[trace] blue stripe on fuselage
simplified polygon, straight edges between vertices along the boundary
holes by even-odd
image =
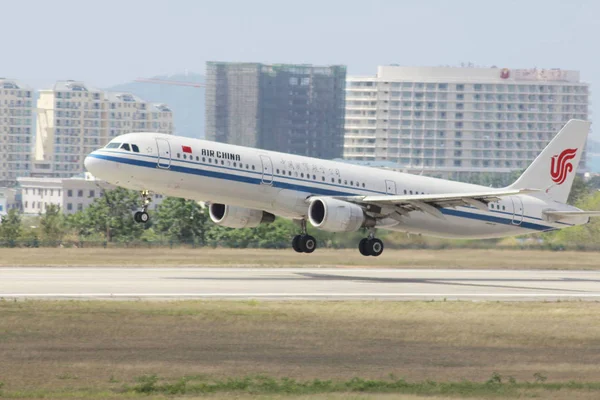
[[[478,214],[461,210],[446,208],[441,208],[440,211],[446,215],[478,220],[534,230],[543,231],[555,230],[556,228],[549,226],[523,221],[519,224],[514,224],[512,219],[504,218],[487,214]],[[230,173],[213,171],[187,167],[173,164],[173,161],[180,161],[178,160],[172,160],[169,170],[182,173],[209,177],[219,179],[252,184],[262,184],[262,173],[253,171],[239,170],[240,172],[257,174],[261,177],[251,177],[238,175]],[[273,179],[272,184],[273,187],[300,191],[323,195],[336,196],[350,196],[357,194],[312,186],[294,184]],[[153,162],[131,158],[92,153],[89,157],[131,165],[157,169],[158,165],[157,163],[158,159],[155,157]],[[206,164],[213,168],[221,168],[231,170],[231,168],[223,167],[218,165]],[[381,194],[387,193],[372,190],[358,189],[362,192],[366,191]],[[313,182],[317,184],[329,186],[338,186],[323,182]],[[534,217],[522,216],[524,218],[539,219]],[[276,174],[272,178],[279,178]],[[297,179],[285,177],[285,179]]]

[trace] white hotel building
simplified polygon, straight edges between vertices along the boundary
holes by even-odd
[[[31,88],[15,80],[0,78],[0,186],[14,184],[17,177],[28,176],[31,168],[31,155],[33,143],[33,92]]]
[[[31,177],[19,178],[18,180],[21,191],[21,206],[24,213],[30,215],[37,215],[45,212],[46,208],[49,204],[54,204],[59,206],[64,214],[70,215],[85,209],[97,199],[103,197],[104,191],[115,189],[115,186],[103,181],[95,179],[91,174],[86,173],[75,177],[67,178],[39,178]],[[155,210],[163,202],[163,195],[154,194],[150,208],[151,210]]]
[[[526,168],[529,164],[568,120],[572,118],[588,119],[589,85],[580,81],[579,72],[562,70],[517,69],[454,67],[415,67],[379,66],[376,76],[348,77],[346,95],[344,158],[353,161],[387,161],[396,163],[409,172],[465,180],[472,174],[482,172],[505,173]]]
[[[173,134],[173,113],[166,105],[147,102],[129,93],[114,93],[92,88],[81,82],[71,81],[58,81],[53,89],[41,90],[37,106],[38,119],[36,133],[34,174],[38,176],[69,177],[85,171],[83,163],[85,156],[94,150],[106,144],[113,138],[124,133],[150,131]]]

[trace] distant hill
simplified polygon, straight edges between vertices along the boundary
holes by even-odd
[[[173,111],[174,117],[175,134],[182,136],[198,138],[204,138],[205,104],[205,89],[203,88],[152,83],[132,82],[105,88],[109,91],[120,91],[132,93],[147,101],[154,102],[159,102],[168,104]],[[205,79],[204,75],[193,73],[186,74],[178,74],[167,76],[156,76],[151,78],[178,81],[200,83],[204,83]]]

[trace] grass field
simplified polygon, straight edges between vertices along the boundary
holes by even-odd
[[[379,257],[363,257],[354,249],[335,250],[327,249],[318,249],[314,254],[298,254],[289,249],[281,250],[247,249],[177,248],[171,249],[133,248],[127,249],[105,248],[19,248],[13,249],[1,248],[0,253],[0,266],[131,266],[158,267],[181,266],[191,267],[198,266],[217,266],[222,267],[245,266],[276,267],[295,266],[370,267],[415,268],[470,268],[531,269],[600,269],[600,252],[557,252],[533,250],[489,250],[467,249],[435,250],[387,250]]]
[[[544,303],[442,302],[287,302],[180,301],[176,302],[50,301],[0,301],[0,393],[6,398],[161,398],[185,395],[190,398],[208,393],[211,398],[302,398],[334,399],[386,399],[397,398],[386,392],[407,394],[406,399],[487,398],[514,398],[535,396],[546,399],[600,399],[600,304],[588,302]],[[350,380],[355,377],[372,381],[364,383]],[[314,379],[333,381],[327,384],[314,383]],[[284,378],[297,380],[294,385]]]

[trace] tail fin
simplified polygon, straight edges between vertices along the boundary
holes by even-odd
[[[564,126],[520,177],[508,188],[513,189],[543,189],[554,201],[566,203],[585,145],[591,123],[583,120],[570,120]]]

